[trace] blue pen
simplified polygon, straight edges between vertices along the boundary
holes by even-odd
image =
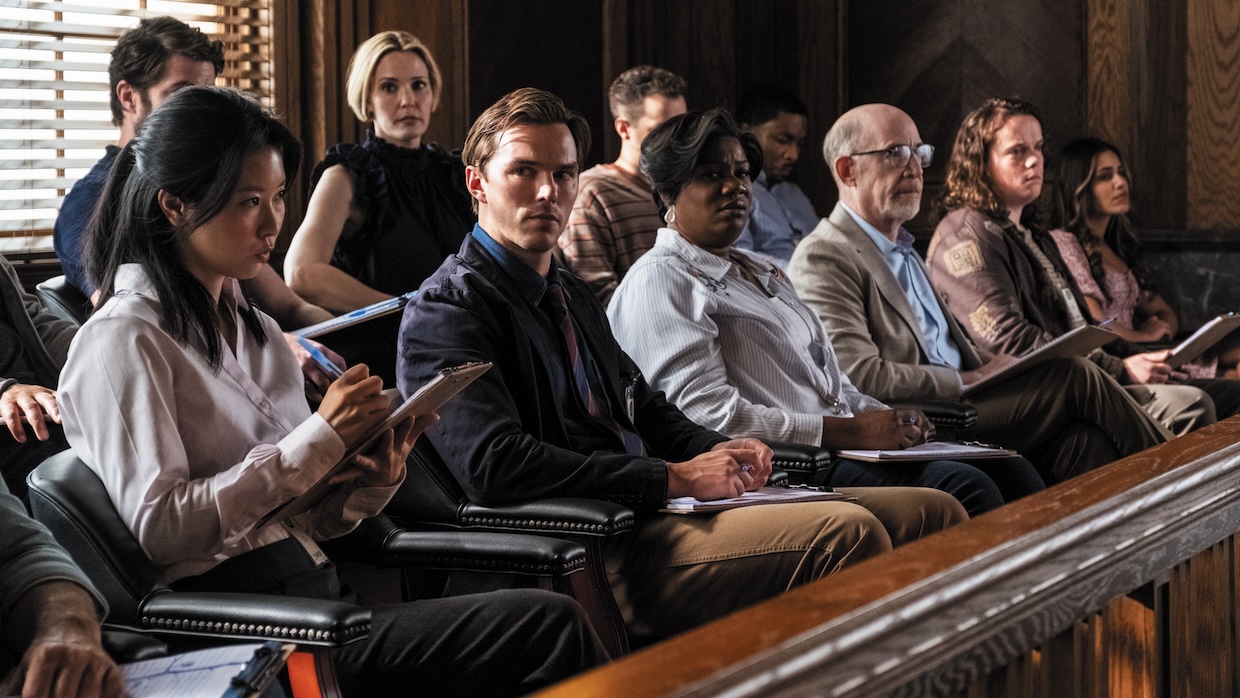
[[[342,376],[343,370],[333,362],[319,349],[309,340],[303,337],[297,337],[297,341],[324,370],[334,379]]]

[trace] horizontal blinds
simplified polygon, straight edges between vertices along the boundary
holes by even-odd
[[[51,249],[51,230],[63,195],[103,154],[104,146],[115,141],[117,130],[111,123],[107,71],[110,52],[120,34],[146,17],[171,15],[224,42],[225,68],[218,82],[252,92],[270,107],[272,90],[270,0],[225,0],[214,2],[192,2],[177,0],[77,0],[71,3],[46,0],[3,0],[0,4],[0,160],[6,164],[0,171],[0,252]]]

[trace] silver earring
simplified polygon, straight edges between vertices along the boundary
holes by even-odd
[[[675,212],[673,208],[669,206],[664,216],[665,222],[670,226],[675,220]]]

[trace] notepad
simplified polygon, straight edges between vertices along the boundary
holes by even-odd
[[[1076,328],[1041,346],[1028,352],[1008,365],[974,384],[966,386],[960,397],[965,398],[981,390],[1014,377],[1053,359],[1080,357],[1120,337],[1116,334],[1098,326],[1087,325]]]
[[[354,310],[334,318],[296,330],[291,333],[295,336],[311,339],[348,327],[399,311],[416,295],[418,291],[412,291],[405,294]]]
[[[195,651],[125,664],[120,667],[127,695],[133,698],[164,698],[171,695],[186,698],[215,698],[250,695],[255,689],[261,691],[284,665],[296,645],[277,642],[240,644]]]
[[[682,514],[708,513],[756,505],[779,504],[818,501],[853,501],[854,497],[826,488],[820,490],[776,487],[764,487],[754,491],[746,492],[738,497],[715,500],[702,501],[692,497],[669,498],[660,510],[665,513]]]
[[[836,457],[867,462],[896,461],[963,460],[1011,457],[1019,455],[1016,451],[973,443],[937,442],[919,444],[905,449],[884,449],[880,450],[848,449],[835,452]]]
[[[1240,315],[1233,313],[1226,313],[1215,318],[1204,324],[1195,332],[1173,349],[1171,354],[1165,362],[1175,369],[1198,358],[1208,350],[1216,345],[1225,337],[1240,327]]]

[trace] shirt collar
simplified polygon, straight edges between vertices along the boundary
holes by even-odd
[[[553,255],[547,277],[543,277],[504,247],[486,232],[477,222],[471,234],[486,254],[492,258],[517,289],[518,293],[529,303],[537,306],[541,301],[549,282],[560,283],[560,271]],[[566,296],[572,295],[565,287]]]
[[[113,284],[115,293],[119,295],[124,292],[158,300],[158,293],[145,268],[140,263],[126,263],[119,266]],[[244,310],[250,308],[245,298],[236,279],[226,278],[221,291],[221,299],[230,311],[235,311],[239,308]]]
[[[767,190],[771,190],[773,185],[770,183],[765,170],[762,170],[754,181],[754,183],[760,185]]]
[[[713,280],[721,280],[732,267],[732,262],[727,259],[714,254],[684,239],[679,232],[673,229],[664,227],[658,230],[657,235],[656,246],[667,248],[685,260],[693,267]]]
[[[686,240],[678,231],[666,227],[658,229],[656,247],[664,247],[685,260],[695,273],[699,273],[714,281],[720,281],[737,264],[730,259],[719,256]],[[776,266],[765,259],[746,250],[733,247],[730,251],[730,256],[743,258],[748,264],[750,270],[765,287],[769,287],[770,277],[782,275]]]
[[[882,255],[887,256],[898,250],[906,255],[913,250],[914,236],[901,226],[897,234],[897,240],[894,242],[881,233],[878,229],[854,211],[845,203],[841,201],[840,205],[876,245]]]

